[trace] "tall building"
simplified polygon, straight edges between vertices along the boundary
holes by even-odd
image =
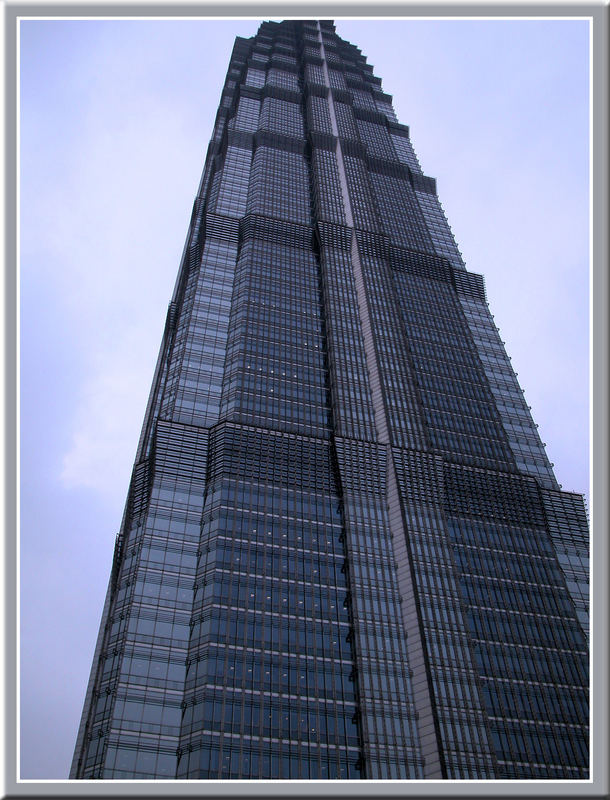
[[[404,126],[359,49],[338,37],[329,21],[263,22],[256,37],[236,40],[171,302],[123,518],[72,767],[71,778],[246,779],[575,779],[588,777],[587,522],[582,496],[561,491],[487,307],[483,278],[466,270],[438,200],[435,180],[422,172]]]

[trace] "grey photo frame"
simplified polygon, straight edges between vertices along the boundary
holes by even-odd
[[[46,3],[6,2],[4,6],[6,124],[5,129],[6,199],[5,294],[6,381],[4,418],[5,434],[6,503],[5,516],[5,697],[4,790],[6,798],[50,796],[67,797],[109,796],[160,797],[193,796],[216,797],[302,797],[330,795],[342,797],[523,797],[592,798],[608,796],[608,770],[606,756],[608,745],[608,538],[608,237],[606,224],[608,209],[608,6],[602,3],[477,4],[355,3],[231,3],[153,4]],[[304,783],[244,782],[96,782],[19,780],[17,764],[17,715],[15,699],[18,683],[16,650],[17,644],[17,603],[18,513],[16,500],[18,452],[17,363],[17,313],[16,302],[19,273],[17,261],[17,159],[17,20],[43,16],[49,18],[106,16],[229,17],[236,16],[277,17],[283,15],[311,17],[370,16],[499,16],[575,16],[591,18],[593,49],[593,95],[592,206],[593,210],[592,335],[593,400],[592,481],[592,642],[594,714],[592,740],[592,780],[569,782],[391,782],[335,783],[331,786]]]

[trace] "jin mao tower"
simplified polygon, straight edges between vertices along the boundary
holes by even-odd
[[[329,21],[263,22],[256,37],[235,42],[167,319],[119,536],[70,777],[89,779],[309,779],[588,778],[587,520],[581,495],[561,492],[489,311],[482,276],[467,271],[438,200],[435,180],[422,172],[405,126],[396,120],[391,101],[358,48],[340,38]]]

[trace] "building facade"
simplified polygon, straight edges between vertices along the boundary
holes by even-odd
[[[166,326],[130,485],[70,776],[83,779],[580,779],[588,777],[587,520],[582,496],[561,492],[487,306],[482,276],[467,272],[439,203],[434,179],[423,174],[404,126],[359,49],[339,37],[329,21],[262,23],[257,35],[234,46]]]

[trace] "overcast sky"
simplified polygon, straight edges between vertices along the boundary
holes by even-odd
[[[21,741],[22,777],[47,779],[67,777],[125,496],[162,331],[234,37],[255,35],[258,20],[182,21],[28,21],[21,24]],[[393,98],[399,120],[408,125],[424,173],[437,178],[438,193],[469,270],[485,275],[490,306],[563,488],[588,494],[588,27],[585,21],[363,21],[337,19],[337,33],[360,47]]]

